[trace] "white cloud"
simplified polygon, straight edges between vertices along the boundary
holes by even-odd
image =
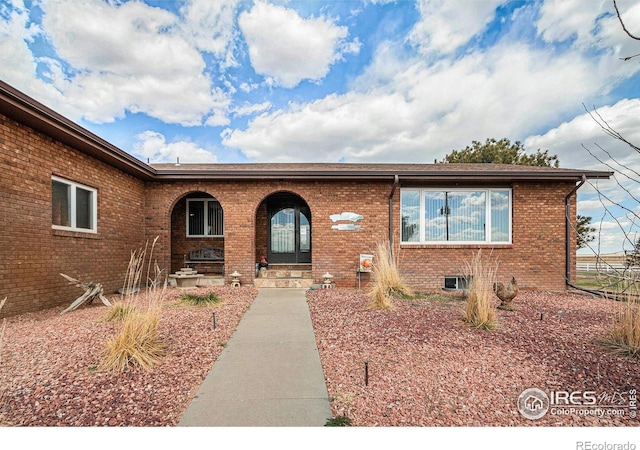
[[[610,170],[595,158],[584,147],[588,148],[594,155],[603,160],[609,160],[609,156],[598,147],[605,150],[621,163],[637,167],[639,166],[640,154],[632,150],[626,145],[607,135],[586,110],[584,113],[550,130],[543,135],[537,135],[531,136],[524,140],[525,147],[532,149],[549,149],[550,153],[558,155],[562,166],[568,167],[603,170]],[[595,112],[590,108],[591,113],[597,118],[597,114],[614,129],[632,143],[640,143],[640,99],[624,99],[613,105],[598,108]]]
[[[64,96],[64,102],[92,122],[109,122],[123,117],[127,111],[144,113],[169,123],[178,123],[189,126],[201,124],[203,119],[213,111],[225,110],[230,100],[223,90],[212,86],[211,81],[204,73],[205,63],[200,53],[180,33],[179,18],[167,11],[136,2],[115,5],[95,0],[85,0],[81,2],[42,0],[43,11],[42,30],[55,47],[58,54],[71,68],[63,71],[59,67],[53,80],[54,85]],[[49,70],[56,71],[55,64]]]
[[[383,61],[373,63],[384,71],[380,76],[366,72],[367,81],[354,83],[362,90],[327,97],[307,104],[297,105],[256,118],[243,130],[231,130],[225,135],[224,144],[242,149],[249,157],[265,161],[292,159],[335,161],[344,158],[350,161],[414,161],[431,162],[455,148],[463,148],[474,140],[483,140],[488,137],[522,139],[533,129],[541,128],[575,111],[584,99],[593,95],[593,79],[598,76],[598,69],[588,60],[575,53],[568,53],[558,59],[524,45],[504,44],[482,53],[471,54],[453,61],[443,60],[433,66],[419,59],[404,63],[398,72],[390,73]],[[385,79],[384,83],[376,84],[375,79]],[[393,52],[386,52],[394,59]]]
[[[29,14],[22,1],[17,0],[9,4],[0,5],[0,23],[0,62],[0,78],[14,87],[28,94],[36,97],[42,102],[49,105],[55,105],[58,112],[74,119],[78,119],[80,115],[76,110],[65,102],[61,93],[53,85],[41,80],[35,76],[39,64],[50,67],[47,76],[54,79],[59,72],[58,68],[50,65],[46,58],[36,59],[29,48],[28,43],[32,43],[35,38],[41,31],[37,25],[30,22]]]
[[[610,53],[617,59],[638,53],[637,48],[637,42],[625,34],[616,15],[613,5],[610,0],[591,1],[587,2],[580,0],[545,0],[540,9],[540,16],[536,24],[538,31],[543,39],[549,43],[553,43],[571,40],[574,47],[584,51],[599,49]],[[640,24],[640,4],[635,0],[618,0],[617,3],[623,19],[628,24]],[[623,74],[634,73],[638,68],[628,65],[617,65],[614,70]]]
[[[541,5],[539,18],[536,24],[539,34],[548,42],[559,42],[571,39],[575,39],[575,45],[587,47],[594,46],[603,46],[617,50],[626,43],[633,45],[621,27],[611,0],[603,0],[587,2],[580,0],[547,0]],[[637,24],[640,19],[640,5],[634,0],[618,0],[617,5],[626,24]]]
[[[235,12],[240,0],[188,0],[181,9],[183,20],[180,25],[184,34],[194,45],[199,50],[212,53],[217,57],[223,59],[225,66],[233,66],[237,64],[233,56]]]
[[[136,136],[136,142],[133,147],[134,153],[144,160],[148,160],[153,163],[175,162],[179,159],[180,163],[212,163],[217,162],[217,158],[211,151],[201,148],[190,142],[182,141],[167,143],[165,136],[160,133],[152,131],[146,131]]]
[[[524,143],[528,149],[537,148],[549,149],[551,154],[558,154],[562,166],[567,167],[611,171],[616,172],[611,180],[591,180],[579,190],[578,214],[592,217],[592,225],[598,229],[598,242],[592,246],[598,246],[601,253],[621,252],[624,246],[630,247],[624,236],[639,232],[640,221],[628,219],[629,211],[638,210],[640,195],[640,176],[636,173],[640,164],[640,154],[627,145],[606,134],[597,122],[586,112],[544,134],[527,138]],[[640,99],[624,99],[613,105],[597,108],[598,121],[606,121],[610,127],[632,143],[640,143],[640,127],[638,126],[640,106]]]
[[[579,0],[547,0],[541,5],[540,12],[540,17],[536,25],[540,34],[547,42],[562,41],[575,38],[578,43],[585,44],[589,44],[593,42],[591,38],[593,32],[596,25],[596,20],[606,9],[605,2],[607,7],[612,5],[609,0],[592,1],[586,2]]]
[[[582,103],[602,103],[619,83],[639,70],[640,66],[621,62],[614,51],[594,52],[578,45],[556,49],[540,48],[533,44],[524,44],[521,37],[515,33],[508,35],[491,47],[474,49],[461,56],[431,57],[408,57],[398,41],[385,41],[379,45],[370,64],[352,84],[352,90],[342,95],[335,94],[304,104],[291,104],[286,108],[256,117],[242,130],[227,129],[223,135],[223,144],[240,149],[250,158],[263,161],[290,160],[323,161],[366,161],[431,162],[456,148],[463,148],[474,140],[505,137],[522,141],[535,130],[545,129],[582,111]],[[424,2],[420,3],[422,18],[414,28],[412,37],[424,50],[443,54],[465,44],[493,19],[497,2]],[[606,48],[605,37],[613,33],[599,14],[584,15],[584,6],[574,13],[589,30],[595,30],[598,48]],[[519,11],[517,20],[531,20],[534,11]],[[571,157],[560,155],[561,161],[584,162]],[[638,127],[639,115],[630,114],[631,121]],[[547,17],[552,10],[545,10],[543,16]]]
[[[482,31],[495,15],[496,7],[505,2],[505,0],[466,1],[456,2],[448,0],[418,0],[420,18],[411,33],[410,38],[412,42],[418,45],[422,52],[427,53],[433,52],[445,54],[453,52],[462,45],[466,44],[473,36]]]
[[[256,72],[272,79],[275,84],[289,88],[293,88],[305,79],[316,81],[325,77],[330,70],[330,66],[347,54],[357,52],[360,46],[356,41],[346,42],[348,28],[338,26],[330,19],[320,17],[304,19],[293,10],[259,1],[257,1],[250,11],[241,13],[238,23],[248,45],[251,62]]]
[[[242,105],[237,106],[232,109],[232,113],[236,116],[244,116],[251,115],[264,112],[270,109],[272,105],[270,102],[265,102],[258,104],[252,104],[246,103]]]

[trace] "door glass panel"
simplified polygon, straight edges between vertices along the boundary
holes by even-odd
[[[311,241],[310,230],[310,225],[308,220],[306,216],[300,211],[300,252],[310,252]]]
[[[276,213],[271,220],[271,251],[274,253],[295,253],[295,212],[294,208],[285,208]]]

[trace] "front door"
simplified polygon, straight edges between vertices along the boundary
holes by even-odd
[[[308,207],[299,197],[290,195],[281,195],[269,202],[268,263],[280,263],[291,264],[311,262],[311,228],[310,211]]]

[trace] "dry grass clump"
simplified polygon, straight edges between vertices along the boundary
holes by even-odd
[[[388,241],[383,241],[378,243],[375,253],[376,257],[374,261],[372,272],[373,282],[373,286],[367,294],[372,300],[369,306],[373,309],[388,309],[393,308],[392,299],[405,297],[413,295],[412,291],[400,274],[398,268],[398,262],[391,253],[390,246]]]
[[[137,311],[136,307],[132,305],[125,302],[120,302],[114,304],[104,318],[104,321],[109,322],[120,322],[124,321],[127,316],[136,312]]]
[[[483,260],[481,249],[473,257],[471,261],[466,263],[467,274],[467,279],[469,283],[469,290],[463,315],[464,322],[476,328],[488,330],[493,329],[496,324],[496,316],[495,307],[493,303],[493,286],[496,281],[497,267],[497,262],[487,261]]]
[[[613,352],[637,358],[640,358],[640,304],[632,300],[630,296],[628,299],[623,302],[617,315],[610,327],[609,331],[602,341],[602,344]]]
[[[114,319],[119,318],[122,324],[114,339],[107,341],[98,369],[118,373],[134,368],[149,370],[162,359],[167,346],[159,337],[158,327],[162,311],[166,282],[161,280],[161,270],[152,260],[153,250],[158,237],[152,243],[150,254],[147,260],[147,246],[140,250],[132,252],[125,280],[123,292],[125,296],[125,300],[112,310],[108,316]],[[145,269],[147,288],[138,292]]]
[[[119,373],[138,367],[147,371],[157,364],[164,355],[167,345],[158,338],[158,326],[161,314],[159,310],[150,310],[143,312],[133,310],[122,319],[122,327],[113,340],[107,342],[99,369]]]
[[[200,306],[205,307],[220,303],[222,300],[215,292],[211,292],[206,295],[199,295],[190,293],[186,293],[182,295],[177,303],[186,305],[191,306]]]

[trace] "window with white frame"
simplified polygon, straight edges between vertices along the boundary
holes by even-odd
[[[211,197],[206,199],[187,199],[187,237],[222,237],[224,233],[223,226],[223,212],[220,203]]]
[[[504,244],[511,243],[511,218],[512,202],[511,189],[502,188],[480,189],[430,189],[409,188],[401,190],[401,242],[406,243],[500,243]]]
[[[97,190],[65,179],[53,176],[51,180],[52,186],[52,227],[55,229],[97,233]]]

